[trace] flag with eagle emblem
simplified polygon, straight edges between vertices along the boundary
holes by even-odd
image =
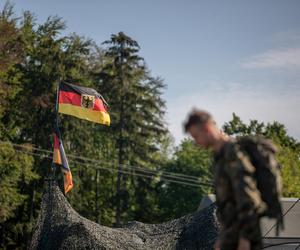
[[[110,126],[110,116],[107,110],[108,109],[108,105],[102,96],[95,90],[91,88],[78,86],[73,84],[63,82],[59,84],[58,101],[58,112],[64,114],[75,116],[75,117],[93,122]]]

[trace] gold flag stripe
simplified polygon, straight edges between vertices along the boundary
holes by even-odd
[[[101,124],[110,125],[110,117],[108,113],[102,111],[98,111],[84,108],[80,106],[76,106],[71,104],[64,104],[60,103],[59,106],[59,113],[61,113],[77,117],[78,118]]]
[[[61,166],[62,162],[61,157],[59,149],[54,149],[53,162],[56,164],[60,164]]]

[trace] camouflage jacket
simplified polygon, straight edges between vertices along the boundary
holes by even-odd
[[[215,187],[217,206],[217,215],[222,227],[220,237],[221,243],[222,245],[222,241],[232,241],[237,242],[240,237],[246,238],[253,242],[260,242],[261,236],[259,224],[259,214],[263,212],[266,207],[265,203],[261,199],[260,193],[256,185],[256,181],[254,177],[255,168],[251,163],[247,155],[241,151],[238,144],[233,141],[230,141],[225,143],[219,152],[215,154]]]

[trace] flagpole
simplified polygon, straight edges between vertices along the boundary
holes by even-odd
[[[61,78],[60,77],[56,86],[56,97],[55,110],[55,114],[54,131],[56,134],[57,132],[60,139],[59,122],[58,108],[59,96],[59,87],[61,80]],[[51,168],[52,172],[52,177],[55,177],[56,167],[55,163],[52,162]]]
[[[59,121],[58,110],[59,94],[59,88],[61,80],[61,78],[59,78],[59,80],[56,89],[57,87],[56,92],[56,103],[55,108],[56,116],[55,121],[56,119],[56,126],[58,130],[59,126]]]

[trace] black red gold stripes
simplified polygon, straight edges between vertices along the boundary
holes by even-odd
[[[68,83],[62,82],[59,87],[58,96],[58,112],[61,113],[74,116],[78,118],[83,119],[101,124],[110,125],[110,117],[107,111],[107,104],[102,96],[95,90],[91,88],[83,87]],[[65,193],[69,192],[73,188],[73,183],[72,176],[65,153],[64,149],[58,128],[56,128],[56,132],[54,134],[54,142],[53,163],[61,166],[61,169],[64,175],[64,185]]]
[[[54,144],[53,159],[53,163],[60,165],[64,176],[64,189],[65,193],[69,192],[73,187],[73,181],[71,172],[69,166],[68,162],[64,149],[62,142],[58,134],[56,132],[53,134],[54,138]]]
[[[59,88],[58,107],[58,112],[61,113],[74,116],[78,118],[83,119],[101,124],[110,125],[110,117],[107,111],[107,104],[101,95],[95,90],[91,88],[82,87],[75,85],[67,83],[61,83]]]

